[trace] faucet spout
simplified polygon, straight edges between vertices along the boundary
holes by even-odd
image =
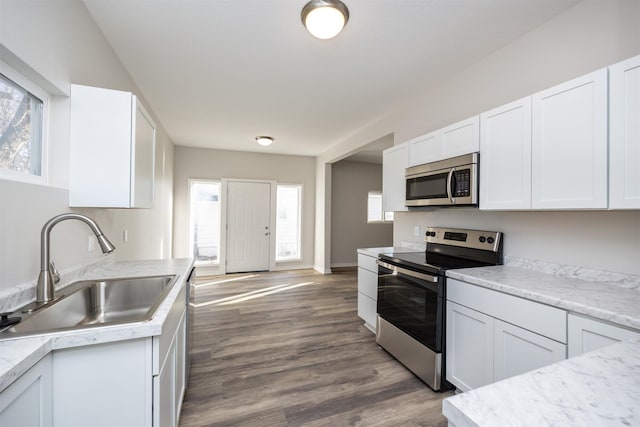
[[[41,261],[40,272],[37,283],[36,296],[36,302],[41,303],[46,303],[54,300],[54,286],[55,280],[51,270],[50,247],[50,234],[51,230],[55,225],[64,220],[73,219],[79,220],[87,224],[96,237],[103,253],[109,253],[114,251],[115,247],[104,235],[100,228],[94,220],[85,215],[74,213],[65,213],[52,218],[44,224],[41,233]]]

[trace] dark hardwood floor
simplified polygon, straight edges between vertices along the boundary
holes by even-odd
[[[310,270],[237,274],[199,279],[195,299],[194,341],[190,379],[182,411],[180,427],[209,426],[447,426],[441,411],[441,400],[452,393],[435,393],[377,345],[373,334],[365,328],[357,314],[357,280],[355,271],[321,275]]]

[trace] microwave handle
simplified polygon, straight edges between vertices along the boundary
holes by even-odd
[[[452,204],[456,203],[453,197],[453,192],[454,176],[455,168],[453,168],[449,171],[447,179],[447,195],[451,202],[451,204]]]

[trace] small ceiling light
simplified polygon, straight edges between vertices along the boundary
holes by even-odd
[[[257,136],[255,138],[258,143],[263,146],[267,146],[271,145],[274,140],[274,138],[269,136]]]
[[[348,21],[349,17],[349,12],[347,7],[341,0],[310,0],[303,8],[301,14],[302,22],[309,32],[315,37],[321,39],[330,39],[338,35],[342,30]]]

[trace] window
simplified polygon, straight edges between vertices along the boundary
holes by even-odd
[[[393,221],[394,217],[394,212],[383,212],[382,193],[378,191],[373,191],[368,193],[367,212],[367,223],[380,222],[386,222]]]
[[[46,109],[48,105],[48,97],[46,93],[5,64],[0,61],[0,177],[26,181],[44,182],[43,154],[44,150]]]
[[[221,186],[220,182],[214,181],[191,181],[190,202],[191,228],[190,232],[191,240],[191,256],[200,264],[219,264],[220,238],[220,192]]]
[[[302,185],[277,185],[276,206],[277,215],[276,220],[276,261],[288,261],[301,259],[301,219]]]

